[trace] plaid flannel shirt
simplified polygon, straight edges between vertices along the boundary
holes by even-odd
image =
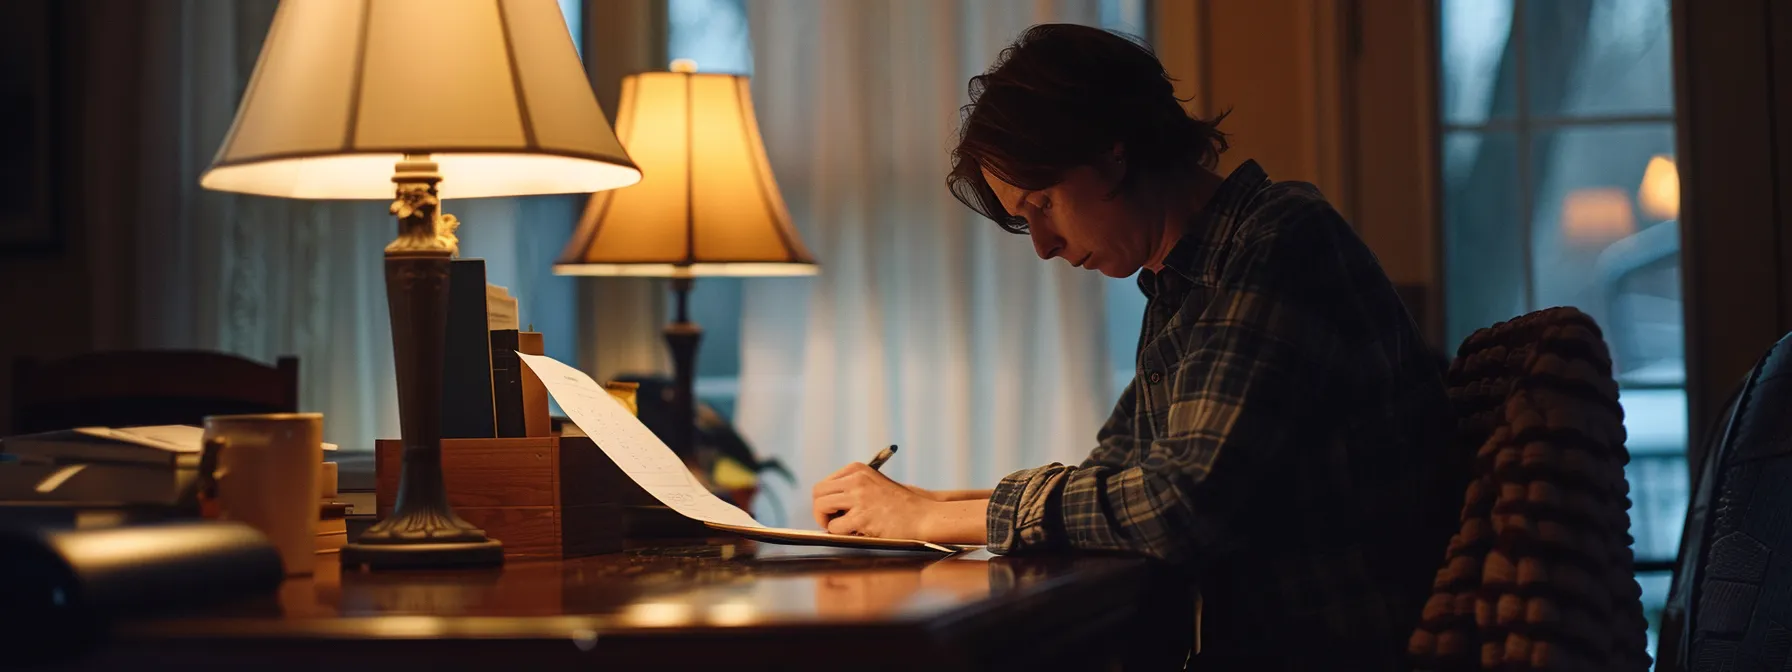
[[[1141,272],[1138,282],[1149,299],[1138,349],[1137,368],[1087,460],[1077,467],[1055,464],[1013,473],[994,490],[987,519],[989,548],[996,553],[1067,548],[1137,553],[1184,568],[1203,598],[1202,657],[1260,669],[1306,660],[1325,669],[1387,669],[1398,664],[1457,516],[1471,456],[1450,454],[1447,438],[1451,422],[1439,366],[1373,255],[1314,187],[1300,182],[1273,182],[1251,161],[1229,175],[1157,273]]]

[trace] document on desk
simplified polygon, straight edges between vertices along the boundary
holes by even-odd
[[[819,531],[765,527],[741,509],[720,499],[701,484],[677,455],[619,402],[584,372],[545,356],[517,353],[520,359],[541,379],[548,392],[566,414],[625,474],[661,503],[683,515],[714,527],[765,542],[804,545],[820,545],[865,548],[895,548],[953,553],[964,549],[916,540],[837,535]]]

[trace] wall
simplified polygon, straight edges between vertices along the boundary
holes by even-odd
[[[1792,200],[1792,45],[1792,5],[1774,0],[1741,0],[1719,3],[1674,0],[1679,169],[1681,173],[1682,257],[1690,425],[1697,438],[1711,427],[1731,391],[1767,348],[1792,328]],[[1697,474],[1700,447],[1695,440],[1690,458]]]
[[[125,291],[131,272],[131,223],[135,210],[134,190],[140,136],[134,113],[142,12],[135,0],[85,0],[81,2],[30,0],[56,9],[49,28],[60,89],[55,98],[56,117],[61,121],[53,146],[59,148],[60,194],[53,214],[63,232],[60,248],[34,257],[0,257],[0,310],[6,328],[0,330],[0,436],[11,431],[12,363],[20,356],[49,359],[100,348],[119,347],[129,341],[132,321]]]
[[[1255,0],[1249,3],[1212,0],[1166,0],[1155,4],[1153,43],[1193,113],[1205,117],[1231,111],[1221,128],[1231,134],[1232,147],[1221,166],[1226,170],[1249,158],[1258,161],[1274,179],[1310,181],[1319,186],[1371,247],[1434,342],[1441,329],[1438,217],[1436,198],[1436,114],[1432,44],[1433,3],[1350,0]]]

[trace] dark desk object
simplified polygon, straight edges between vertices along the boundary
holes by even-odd
[[[81,661],[81,669],[102,669],[150,659],[171,670],[201,663],[215,669],[371,669],[516,669],[817,669],[842,670],[1089,669],[1125,657],[1149,670],[1179,667],[1192,625],[1187,591],[1166,589],[1145,561],[1130,558],[1047,556],[988,560],[716,542],[706,546],[634,551],[573,560],[512,563],[498,570],[341,573],[334,560],[320,558],[316,577],[290,580],[279,591],[283,616],[219,609],[184,617],[135,622],[119,627],[112,645]]]
[[[40,660],[55,659],[89,646],[104,637],[109,624],[125,619],[270,595],[282,584],[283,572],[279,554],[260,532],[240,523],[195,520],[84,530],[47,530],[0,525],[0,601],[0,639],[12,664],[21,658]]]
[[[200,426],[205,415],[293,412],[298,411],[299,365],[295,357],[281,357],[274,366],[220,352],[177,350],[133,350],[90,353],[43,364],[25,357],[15,361],[13,381],[13,434],[26,434],[85,426],[117,427],[178,424]]]

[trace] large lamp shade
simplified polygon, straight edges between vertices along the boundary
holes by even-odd
[[[770,169],[754,115],[747,77],[696,72],[688,63],[674,63],[674,71],[640,73],[623,79],[617,121],[618,135],[646,176],[638,185],[592,195],[575,232],[553,269],[559,274],[675,277],[814,274],[816,261],[797,235]]]
[[[537,0],[283,0],[277,12],[230,131],[200,184],[209,189],[302,199],[392,199],[394,165],[406,155],[430,155],[441,173],[440,194],[443,199],[562,193],[586,193],[634,184],[642,174],[609,127],[590,87],[556,2]]]
[[[457,218],[442,212],[442,199],[590,192],[637,183],[642,175],[612,131],[589,85],[557,3],[552,0],[285,0],[279,5],[232,125],[201,185],[208,189],[301,199],[390,199],[398,236],[385,247],[385,290],[392,331],[403,458],[394,510],[340,550],[341,565],[376,569],[486,567],[503,564],[503,544],[453,512],[442,475],[442,419],[452,257],[458,253]]]

